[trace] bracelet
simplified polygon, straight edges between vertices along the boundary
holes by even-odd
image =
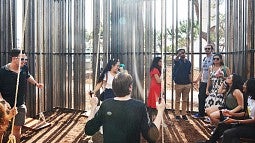
[[[36,86],[37,86],[38,83],[33,84]]]

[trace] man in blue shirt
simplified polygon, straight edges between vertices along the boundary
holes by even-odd
[[[177,121],[181,119],[180,115],[182,115],[182,119],[184,120],[188,120],[187,115],[186,117],[187,104],[189,96],[189,94],[191,86],[191,62],[187,59],[186,58],[185,49],[180,49],[177,51],[177,55],[175,59],[174,60],[173,75],[173,79],[175,83],[175,93],[176,91],[175,100],[175,117]],[[180,114],[180,99],[182,96],[182,109]]]

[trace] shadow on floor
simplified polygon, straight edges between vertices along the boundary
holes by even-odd
[[[27,128],[22,128],[22,134],[21,143],[45,143],[47,142],[52,143],[87,143],[90,138],[86,137],[84,134],[84,128],[86,121],[86,117],[80,115],[84,112],[68,109],[63,109],[57,108],[52,111],[45,113],[46,121],[51,124],[51,126],[40,130],[30,130]],[[194,119],[188,114],[188,121],[181,120],[177,122],[174,118],[174,114],[171,110],[167,110],[164,115],[164,120],[165,124],[163,124],[163,128],[160,129],[163,136],[160,136],[158,143],[162,143],[162,139],[164,143],[193,143],[207,139],[210,134],[211,130],[206,127],[204,122],[200,119]],[[100,133],[96,133],[92,138],[94,143],[102,143],[102,136]],[[4,138],[4,142],[7,142],[9,133],[10,133],[10,128],[6,133]],[[146,142],[141,136],[141,142],[146,143]]]

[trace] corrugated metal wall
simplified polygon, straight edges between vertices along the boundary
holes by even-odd
[[[166,70],[165,77],[169,77],[171,77],[171,62],[177,48],[181,46],[181,41],[180,37],[181,33],[179,20],[182,12],[186,11],[187,15],[187,29],[184,33],[186,36],[186,45],[189,59],[193,62],[201,61],[203,52],[204,41],[216,44],[216,52],[223,52],[225,55],[225,63],[230,67],[232,71],[240,74],[246,77],[250,77],[254,76],[254,0],[239,0],[235,1],[229,0],[217,0],[213,1],[209,0],[163,0],[159,2],[154,0],[39,0],[23,0],[24,9],[23,16],[27,10],[26,24],[24,33],[24,48],[28,55],[30,70],[37,80],[45,84],[45,90],[38,90],[31,86],[26,99],[29,111],[29,115],[33,116],[37,114],[41,111],[47,111],[55,107],[78,109],[85,110],[89,108],[86,103],[86,92],[93,88],[93,83],[98,75],[99,68],[102,68],[110,58],[119,58],[120,62],[125,64],[128,70],[136,80],[133,91],[135,98],[146,101],[149,84],[149,69],[152,58],[156,55],[162,55],[166,62],[165,66]],[[16,45],[15,36],[15,2],[7,0],[0,0],[0,26],[1,30],[0,41],[0,50],[1,54],[0,61],[1,65],[5,64],[9,61],[8,56],[8,51]],[[166,91],[166,95],[172,100],[174,95],[172,79],[165,78],[165,87],[171,90]],[[220,22],[221,16],[219,5],[225,3],[225,11],[223,14],[225,17],[225,25]],[[198,47],[195,47],[196,23],[198,23]],[[221,37],[220,32],[221,28],[224,29],[223,38]],[[87,28],[92,24],[92,34]],[[187,6],[187,10],[183,10],[183,2]],[[174,108],[171,100],[168,108]],[[193,103],[189,108],[193,111]],[[193,93],[190,100],[193,101]],[[91,13],[91,18],[87,15]],[[208,27],[204,31],[203,27]],[[199,63],[198,71],[201,66]],[[206,8],[206,13],[203,13]]]

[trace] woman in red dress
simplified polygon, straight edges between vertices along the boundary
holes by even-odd
[[[153,121],[155,116],[157,115],[156,104],[156,103],[161,95],[161,80],[160,78],[161,74],[162,62],[162,58],[160,57],[155,57],[152,62],[150,69],[150,76],[151,80],[150,85],[148,99],[147,104],[148,108],[148,112],[151,120]]]

